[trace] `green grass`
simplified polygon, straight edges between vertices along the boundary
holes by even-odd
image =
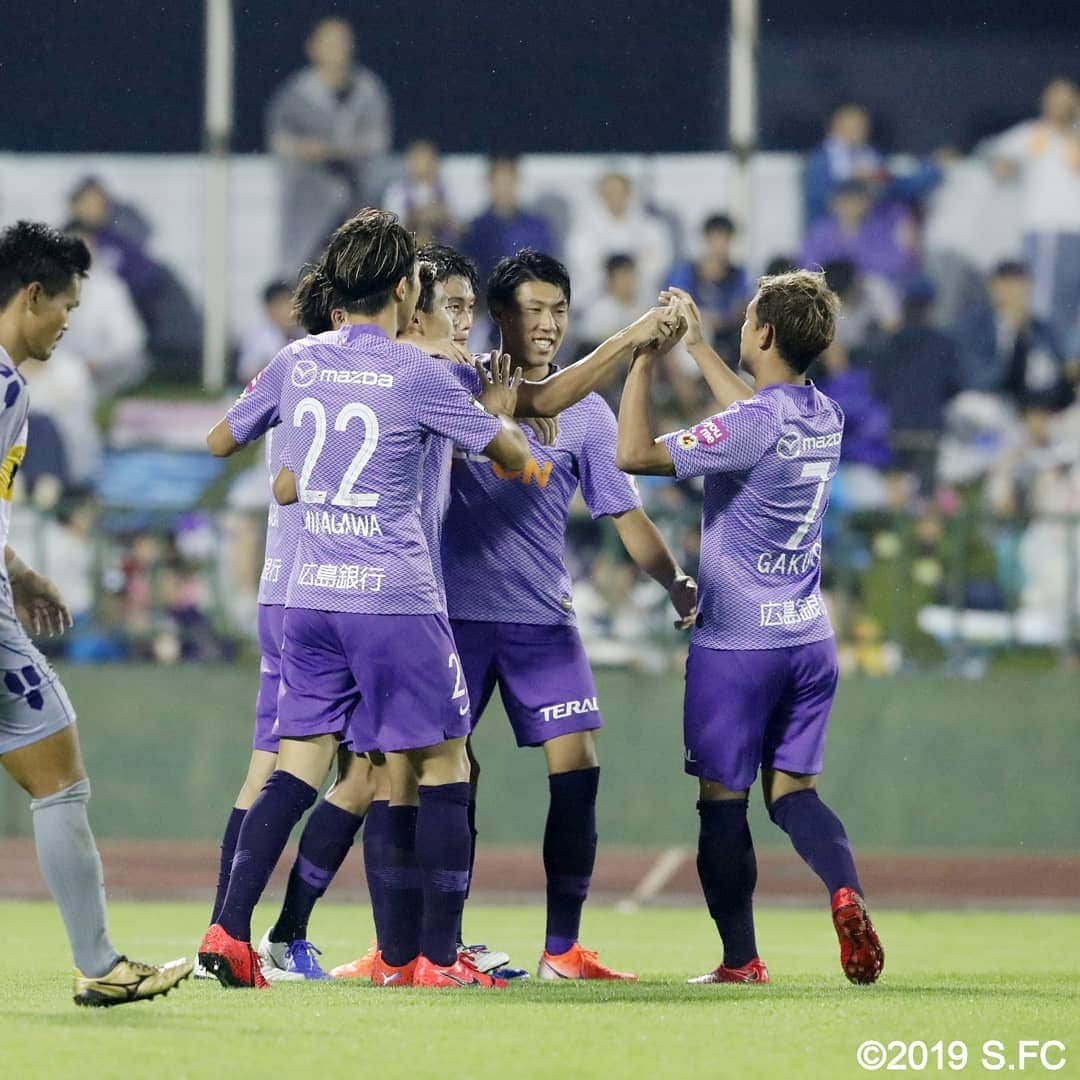
[[[683,980],[717,963],[717,945],[704,911],[660,909],[624,914],[600,907],[586,911],[585,941],[611,963],[642,973],[639,985],[525,983],[502,993],[387,991],[350,984],[302,984],[246,993],[188,981],[166,1000],[109,1010],[78,1010],[70,1003],[69,961],[57,913],[45,903],[0,903],[3,944],[0,960],[0,1077],[204,1077],[295,1076],[312,1080],[337,1077],[696,1077],[768,1076],[779,1078],[863,1076],[853,1056],[864,1039],[963,1040],[973,1052],[965,1074],[980,1074],[978,1049],[985,1040],[1061,1039],[1071,1060],[1056,1076],[1080,1075],[1080,915],[879,912],[876,919],[888,952],[886,974],[875,988],[852,987],[842,978],[827,913],[770,909],[759,913],[759,941],[775,981],[768,987],[688,987]],[[191,951],[203,928],[205,904],[122,904],[112,906],[112,932],[119,946],[138,958],[164,960]],[[540,908],[472,906],[466,922],[472,933],[511,952],[523,965],[534,966],[544,917]],[[365,949],[372,930],[365,907],[326,904],[311,928],[330,967]],[[261,930],[272,913],[265,907],[256,924]]]

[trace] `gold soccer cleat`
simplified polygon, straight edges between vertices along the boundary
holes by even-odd
[[[93,979],[75,969],[75,991],[74,1000],[77,1005],[96,1007],[109,1007],[126,1003],[150,999],[167,993],[192,973],[193,961],[181,958],[160,966],[153,966],[131,961],[122,955],[111,970],[102,976]]]

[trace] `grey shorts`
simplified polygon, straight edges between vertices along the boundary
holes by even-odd
[[[32,744],[57,732],[75,721],[75,711],[56,673],[25,632],[10,607],[10,593],[5,580],[0,585],[0,596],[9,600],[7,604],[0,603],[0,755]]]

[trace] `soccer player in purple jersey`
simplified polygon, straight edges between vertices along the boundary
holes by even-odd
[[[450,504],[444,527],[442,553],[448,606],[476,724],[497,685],[520,746],[543,746],[549,775],[550,802],[543,847],[547,884],[547,929],[538,974],[543,979],[635,979],[599,963],[596,953],[579,945],[579,926],[596,855],[596,805],[599,777],[595,733],[602,723],[595,684],[574,620],[571,582],[563,560],[570,501],[580,488],[593,517],[609,516],[634,561],[668,591],[682,621],[688,626],[696,605],[696,587],[680,568],[643,509],[633,482],[615,467],[615,418],[601,397],[590,393],[560,410],[556,441],[548,447],[528,431],[530,458],[523,469],[510,470],[461,446],[454,449]],[[498,263],[487,285],[488,307],[501,332],[501,349],[525,369],[527,387],[556,387],[574,368],[586,370],[595,357],[557,374],[554,363],[568,323],[570,284],[566,268],[552,257],[528,249]],[[657,338],[662,319],[651,312],[597,351],[635,348]],[[478,580],[492,583],[489,589],[476,589]]]
[[[317,959],[318,951],[307,939],[307,923],[316,901],[322,896],[347,854],[371,801],[373,789],[368,758],[340,749],[337,781],[313,810],[305,825],[280,915],[258,947],[262,972],[269,981],[325,978]],[[280,507],[271,497],[268,515],[264,565],[259,588],[258,633],[261,657],[252,753],[246,777],[227,822],[222,844],[217,891],[209,925],[216,923],[226,897],[237,838],[244,816],[275,767],[279,739],[275,730],[285,593],[302,518],[298,507]],[[286,347],[262,370],[210,433],[206,442],[214,456],[227,456],[265,435],[267,464],[271,483],[280,467],[282,436],[277,427],[281,385],[293,365],[293,351]],[[316,266],[304,273],[293,297],[293,318],[313,336],[344,325],[345,310],[333,307],[330,287]],[[213,977],[199,968],[196,975]]]
[[[698,871],[708,908],[722,939],[724,956],[717,969],[691,982],[769,982],[768,970],[757,954],[752,907],[757,865],[747,819],[748,793],[760,766],[764,799],[771,817],[827,887],[845,975],[853,982],[870,983],[880,976],[885,956],[869,916],[844,826],[814,790],[822,767],[827,725],[838,677],[834,633],[819,591],[822,521],[839,459],[844,420],[841,409],[805,378],[805,371],[833,340],[839,301],[819,272],[799,271],[760,279],[741,331],[740,360],[757,385],[753,392],[704,343],[699,312],[688,295],[674,288],[661,296],[675,305],[688,326],[687,341],[722,409],[699,424],[654,440],[649,415],[649,385],[657,350],[645,350],[635,358],[625,384],[619,416],[617,461],[624,470],[642,475],[704,476],[700,606],[687,663],[684,714],[685,770],[700,779]]]
[[[467,693],[419,524],[418,484],[425,439],[433,432],[513,468],[523,467],[528,447],[513,420],[514,380],[502,370],[500,416],[485,411],[439,362],[395,338],[412,318],[420,287],[415,242],[391,214],[367,208],[335,232],[321,265],[348,314],[346,327],[329,338],[299,344],[279,406],[286,438],[274,494],[283,505],[300,501],[304,516],[286,600],[278,722],[278,765],[241,825],[229,889],[218,920],[200,945],[200,960],[227,985],[258,985],[249,933],[251,913],[295,822],[313,802],[340,740],[356,751],[385,753],[391,780],[391,808],[404,802],[409,785],[419,785],[419,809],[413,818],[403,817],[398,847],[415,851],[415,872],[397,875],[411,888],[412,875],[420,881],[421,908],[402,902],[387,880],[387,903],[374,906],[381,956],[375,975],[385,984],[447,987],[507,985],[481,973],[456,950],[456,932],[468,877],[468,769],[463,746],[470,725]]]

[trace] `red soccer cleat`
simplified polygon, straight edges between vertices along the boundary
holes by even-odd
[[[249,942],[243,942],[230,936],[220,924],[214,924],[208,930],[199,946],[198,957],[204,968],[215,976],[224,987],[239,988],[269,988],[269,984],[262,974],[258,954]]]
[[[576,942],[571,948],[562,954],[553,955],[544,950],[539,964],[538,977],[542,980],[585,980],[594,979],[605,980],[638,981],[638,975],[616,971],[599,962],[597,952],[583,948]]]
[[[836,890],[831,902],[833,922],[839,939],[842,967],[847,978],[853,983],[868,984],[875,982],[883,970],[885,953],[868,913],[863,897],[849,886]]]
[[[766,965],[759,957],[755,957],[746,964],[736,968],[729,968],[721,964],[713,971],[701,976],[688,979],[689,984],[749,983],[770,984],[770,976]]]
[[[455,962],[448,966],[437,965],[422,955],[418,958],[412,985],[439,989],[490,988],[505,989],[508,984],[506,980],[482,973],[466,958],[466,954],[460,954]]]
[[[367,952],[359,958],[351,962],[333,968],[329,973],[331,977],[336,979],[371,978],[378,953],[376,942],[372,942]]]
[[[383,988],[394,988],[414,985],[414,977],[419,958],[415,958],[403,966],[393,966],[386,963],[383,959],[381,951],[376,951],[370,974],[370,978],[373,985]]]

